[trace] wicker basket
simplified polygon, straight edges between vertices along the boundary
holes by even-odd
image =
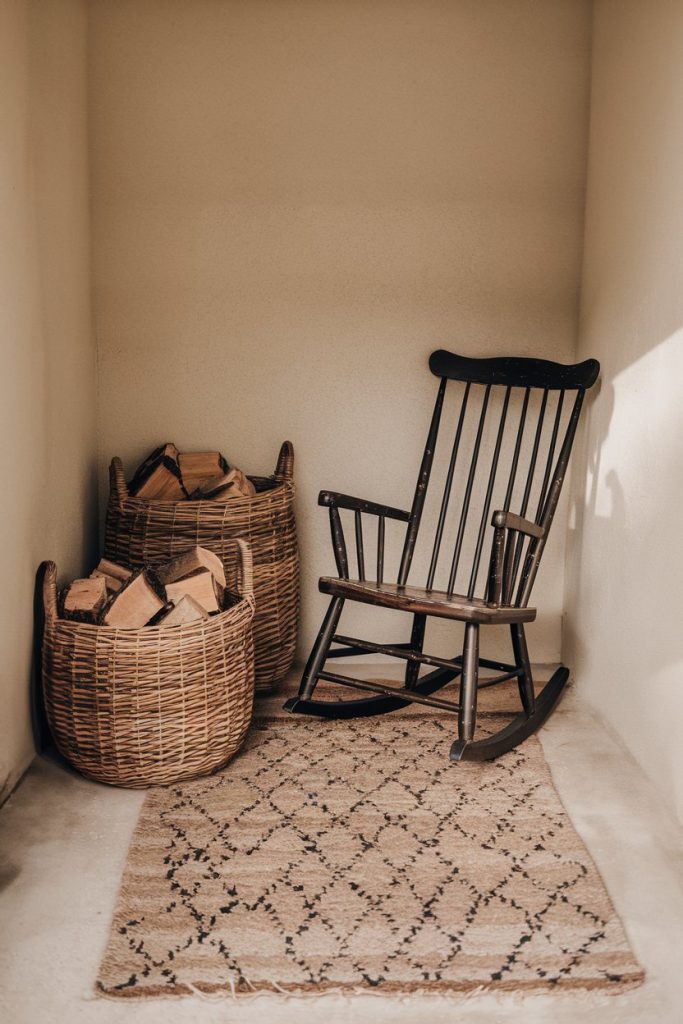
[[[257,489],[256,496],[222,502],[206,501],[164,502],[139,499],[129,496],[121,461],[114,457],[110,467],[110,494],[106,518],[105,557],[130,567],[158,564],[196,544],[214,551],[224,561],[229,581],[234,570],[231,539],[242,538],[250,542],[254,564],[254,589],[256,604],[254,634],[257,693],[270,692],[281,682],[291,666],[295,652],[299,605],[299,564],[293,502],[293,445],[286,441],[282,446],[274,475],[268,478],[250,477]]]
[[[123,629],[58,619],[55,563],[43,563],[43,595],[45,615],[43,646],[43,686],[48,719],[59,751],[84,775],[104,783],[134,788],[171,783],[212,772],[226,764],[241,745],[251,720],[254,688],[254,669],[252,627],[254,608],[251,556],[247,543],[233,542],[240,568],[237,590],[240,599],[226,610],[206,620],[179,626]]]

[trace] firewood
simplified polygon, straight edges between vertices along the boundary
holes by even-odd
[[[230,472],[218,479],[206,482],[191,495],[192,499],[199,500],[225,501],[237,498],[253,497],[257,492],[253,484],[239,468],[233,468]]]
[[[62,600],[63,612],[65,617],[80,621],[96,623],[99,615],[107,601],[107,593],[105,581],[103,577],[97,578],[76,579],[65,589]]]
[[[91,574],[91,578],[104,578],[107,590],[111,593],[117,592],[125,581],[131,576],[131,570],[109,560],[102,558],[95,569]]]
[[[178,456],[178,460],[182,481],[186,491],[190,494],[210,480],[223,477],[229,470],[229,466],[223,455],[219,451],[211,452],[181,452]]]
[[[171,501],[181,501],[186,499],[188,495],[182,481],[178,458],[178,450],[174,444],[168,442],[151,453],[137,469],[129,485],[129,492],[131,496],[148,500]]]
[[[156,624],[163,627],[181,625],[201,620],[205,620],[209,618],[208,612],[194,599],[190,595],[186,594],[168,611],[159,618]]]
[[[215,553],[201,546],[196,546],[184,552],[173,559],[161,565],[155,567],[155,572],[164,585],[175,582],[202,568],[208,569],[223,589],[226,585],[226,578],[222,561]]]
[[[166,589],[167,598],[175,604],[179,603],[184,596],[190,596],[196,601],[209,613],[214,613],[220,610],[219,598],[223,598],[211,570],[202,568],[180,580],[167,584]]]
[[[117,593],[113,594],[101,613],[100,622],[105,625],[123,628],[139,628],[146,625],[166,604],[166,598],[163,587],[153,573],[148,570],[139,570],[130,576]]]

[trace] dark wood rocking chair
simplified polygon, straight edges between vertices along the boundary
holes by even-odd
[[[299,694],[284,705],[288,711],[337,719],[386,713],[415,702],[458,714],[458,737],[451,746],[450,760],[489,760],[513,748],[539,728],[557,702],[569,675],[567,667],[560,667],[536,696],[523,626],[537,617],[529,601],[565,478],[585,391],[595,383],[600,367],[594,359],[573,366],[526,358],[469,359],[442,350],[432,353],[428,365],[440,383],[411,509],[407,511],[329,491],[321,491],[318,504],[328,507],[338,577],[321,577],[318,588],[332,597],[302,678]],[[408,585],[436,451],[448,382],[459,382],[454,430],[447,438],[441,497],[434,510],[435,528],[424,586]],[[346,600],[410,612],[413,616],[410,643],[377,643],[336,633]],[[517,679],[521,712],[495,734],[475,739],[478,688]],[[407,662],[403,687],[354,678],[324,669],[328,659],[364,654],[387,655]],[[424,653],[425,626],[429,616],[465,622],[463,654],[449,659]],[[514,665],[479,658],[479,626],[492,624],[510,626]],[[385,520],[408,524],[396,582],[384,582]],[[363,533],[363,515],[377,519],[376,579],[366,579]],[[345,700],[322,700],[312,697],[320,679],[367,692],[373,696]],[[354,512],[358,579],[351,579],[340,510]],[[431,696],[460,675],[459,702]],[[488,571],[481,563],[489,520],[493,531]],[[440,566],[444,537],[455,534],[444,565]],[[499,672],[494,678],[479,679],[479,667]],[[444,589],[434,588],[438,569],[444,574]],[[422,665],[434,669],[420,678]],[[461,495],[451,510],[451,495]]]

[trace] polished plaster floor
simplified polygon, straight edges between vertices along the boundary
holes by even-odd
[[[567,1024],[588,1019],[594,1024],[681,1024],[683,1020],[683,832],[630,756],[570,689],[540,737],[557,787],[575,826],[592,854],[648,977],[641,987],[617,996],[587,994],[447,997],[327,996],[300,998],[266,995],[239,999],[191,997],[141,1000],[106,1000],[95,997],[93,984],[104,947],[127,847],[144,794],[96,785],[68,771],[53,758],[38,758],[0,813],[0,1020],[5,1024],[151,1022],[166,1024],[257,1022],[261,1024],[363,1022],[508,1022]]]

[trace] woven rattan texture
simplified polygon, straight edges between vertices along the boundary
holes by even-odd
[[[57,617],[55,564],[47,563],[44,579],[45,625],[43,643],[43,689],[49,722],[59,751],[83,774],[101,782],[133,788],[176,782],[212,772],[226,764],[241,746],[251,720],[254,690],[254,658],[252,628],[254,604],[250,554],[245,542],[232,542],[232,555],[240,569],[234,578],[240,601],[209,619],[181,626],[122,629],[63,620]]]
[[[251,544],[254,569],[254,589],[256,605],[254,633],[257,692],[268,692],[280,683],[292,664],[295,652],[299,607],[299,562],[293,502],[293,446],[287,441],[282,447],[274,476],[270,478],[252,478],[259,492],[254,497],[227,501],[158,502],[136,499],[129,496],[120,459],[113,459],[110,469],[111,487],[106,519],[105,557],[131,567],[158,564],[196,544],[214,551],[225,562],[228,581],[233,577],[235,565],[232,539],[242,538]]]

